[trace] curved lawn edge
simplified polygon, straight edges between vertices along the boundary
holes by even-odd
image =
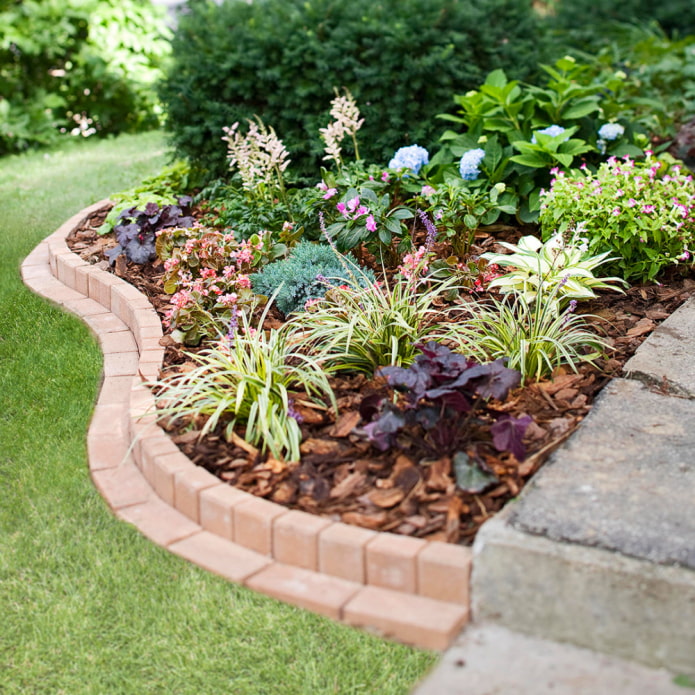
[[[104,199],[76,213],[36,247],[21,264],[22,279],[30,289],[81,318],[96,336],[104,356],[103,381],[87,437],[89,465],[93,482],[117,517],[134,525],[150,540],[210,571],[272,597],[421,648],[441,650],[449,646],[468,620],[471,549],[460,546],[366,530],[286,508],[231,487],[191,462],[155,423],[153,395],[144,383],[158,376],[164,353],[160,320],[147,298],[129,283],[80,259],[67,246],[66,237],[90,215],[111,204]]]

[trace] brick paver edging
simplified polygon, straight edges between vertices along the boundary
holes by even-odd
[[[440,650],[447,648],[468,620],[471,555],[470,548],[363,529],[287,508],[233,488],[191,462],[155,423],[153,394],[143,383],[158,376],[164,354],[160,319],[146,297],[129,283],[80,259],[67,246],[65,238],[91,214],[110,204],[106,199],[79,212],[41,243],[27,257],[20,268],[23,281],[33,291],[80,317],[97,336],[104,356],[103,382],[87,436],[89,467],[94,483],[117,517],[131,523],[155,543],[223,577],[276,598],[336,619],[423,648]]]

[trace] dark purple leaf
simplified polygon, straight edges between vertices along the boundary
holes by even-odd
[[[485,399],[492,398],[503,401],[511,390],[520,384],[521,376],[517,370],[507,368],[502,360],[496,360],[483,366],[488,367],[489,370],[485,377],[476,386],[476,393]]]
[[[526,430],[533,420],[530,415],[526,415],[521,418],[515,418],[507,414],[503,414],[490,428],[493,439],[493,444],[498,451],[503,452],[508,451],[512,453],[518,461],[522,461],[525,457],[526,452],[522,441]]]

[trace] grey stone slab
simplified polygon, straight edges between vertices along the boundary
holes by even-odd
[[[673,683],[673,675],[663,669],[654,669],[578,647],[520,634],[496,625],[470,625],[446,653],[434,671],[414,690],[413,695],[677,695],[687,695],[684,691]]]
[[[691,297],[688,301],[666,320],[649,336],[625,365],[623,371],[630,377],[642,378],[653,383],[662,384],[678,395],[695,398],[695,297]]]
[[[609,384],[580,428],[536,476],[512,512],[511,523],[519,529],[553,539],[593,546],[664,564],[676,564],[695,569],[695,401],[665,396],[651,391],[641,382],[618,379]]]
[[[471,585],[473,619],[477,622],[492,622],[516,631],[579,646],[641,663],[652,668],[664,668],[675,674],[695,675],[695,571],[678,567],[661,565],[624,556],[615,552],[552,540],[522,532],[507,523],[512,510],[505,510],[481,527],[473,548],[473,567]]]

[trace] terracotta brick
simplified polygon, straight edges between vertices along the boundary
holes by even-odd
[[[75,284],[74,289],[87,296],[89,296],[89,276],[95,273],[104,272],[93,265],[87,264],[83,266],[79,266],[75,268]]]
[[[214,573],[234,582],[241,583],[270,564],[271,560],[265,557],[208,532],[202,531],[183,540],[174,543],[169,546],[170,551]]]
[[[22,268],[33,266],[48,266],[49,261],[48,242],[44,240],[37,245],[25,258],[22,262]]]
[[[155,487],[155,462],[157,458],[173,455],[180,453],[178,448],[168,435],[159,428],[157,428],[158,432],[152,436],[145,437],[141,442],[137,453],[134,457],[136,463],[143,474],[153,488]]]
[[[324,573],[362,584],[366,583],[366,555],[365,546],[377,536],[376,532],[342,523],[336,523],[321,532],[319,536],[319,570]]]
[[[377,587],[365,587],[344,607],[343,618],[348,624],[374,629],[383,635],[424,649],[445,650],[456,637],[469,618],[467,608],[459,605],[441,602],[429,598],[402,593]]]
[[[282,515],[288,513],[285,508],[261,498],[253,497],[234,507],[234,541],[245,547],[265,555],[272,555],[272,527],[275,520]]]
[[[199,497],[200,524],[204,529],[229,540],[234,540],[234,520],[233,507],[248,499],[248,493],[243,492],[227,484],[221,484],[201,491]]]
[[[175,454],[164,456],[159,456],[153,460],[151,468],[154,479],[154,489],[156,493],[164,502],[173,507],[175,494],[175,474],[180,471],[187,469],[194,465],[184,454],[179,451]]]
[[[98,398],[98,405],[111,405],[124,404],[128,408],[130,401],[132,384],[135,377],[129,376],[112,376],[103,378],[100,392]]]
[[[134,458],[138,463],[142,461],[142,450],[145,440],[153,438],[158,439],[162,437],[163,429],[156,424],[156,414],[151,414],[131,419],[129,426],[129,440],[131,445]]]
[[[72,289],[77,289],[76,284],[76,268],[82,266],[89,265],[74,253],[68,254],[62,254],[56,255],[56,271],[55,275],[59,280]]]
[[[113,287],[121,284],[123,281],[108,272],[104,272],[93,273],[88,276],[88,283],[89,297],[100,303],[106,308],[111,310],[111,292]]]
[[[408,593],[417,593],[417,565],[416,561],[418,553],[426,547],[427,542],[423,540],[386,533],[382,533],[366,546],[367,583],[373,585],[392,589]]]
[[[82,298],[74,301],[68,301],[64,303],[65,308],[82,318],[89,316],[104,315],[108,314],[107,310],[102,305],[87,297]]]
[[[293,510],[276,519],[273,525],[273,539],[272,556],[279,562],[316,571],[318,567],[318,542],[319,534],[334,522],[301,511]]]
[[[65,289],[63,285],[51,275],[28,279],[26,283],[28,287],[30,287],[33,292],[42,297],[50,299],[53,293],[61,289]],[[74,299],[79,297],[76,292]]]
[[[46,264],[36,265],[22,265],[20,271],[22,279],[25,284],[30,285],[32,281],[44,279],[53,278],[53,276],[50,267],[46,262]]]
[[[153,348],[145,349],[139,348],[139,359],[140,363],[158,363],[160,366],[163,360],[165,351],[163,347]],[[148,338],[147,341],[151,341],[151,338]]]
[[[98,404],[95,406],[89,428],[89,432],[95,436],[118,437],[128,442],[128,424],[127,419],[128,415],[127,410],[122,404],[115,403],[113,404]]]
[[[360,585],[344,580],[276,562],[246,581],[246,585],[250,588],[278,599],[329,617],[335,619],[340,619],[343,607],[361,589]]]
[[[99,338],[100,347],[103,354],[112,354],[132,352],[138,352],[134,337],[128,329],[120,332],[112,332],[101,334]]]
[[[153,338],[159,339],[163,336],[161,322],[154,309],[150,306],[148,310],[138,308],[135,314],[135,324],[132,328],[136,341],[139,347],[143,345],[145,340]]]
[[[215,486],[224,485],[221,481],[202,467],[192,465],[187,468],[176,472],[174,476],[174,507],[179,511],[197,523],[200,523],[200,510],[199,495],[202,490]]]
[[[107,313],[84,317],[84,322],[98,335],[109,332],[119,332],[127,329],[127,326],[119,319],[108,311]]]
[[[197,533],[201,530],[199,526],[179,512],[175,510],[156,496],[152,496],[147,502],[122,509],[117,512],[118,517],[136,526],[141,533],[160,546],[167,546]]]
[[[96,487],[112,509],[116,510],[129,506],[146,502],[152,497],[153,493],[152,489],[134,464],[129,461],[116,467],[103,470],[95,470],[90,473]]]
[[[90,429],[87,435],[87,450],[89,467],[91,471],[116,468],[129,459],[130,450],[128,441],[125,437],[116,435],[107,435],[94,432]]]
[[[136,349],[128,352],[110,353],[104,354],[103,369],[105,376],[124,376],[137,374],[138,366],[138,354]]]
[[[152,308],[146,297],[134,286],[126,283],[122,283],[117,286],[114,286],[111,291],[111,309],[114,314],[123,321],[133,331],[135,324],[135,313],[138,308]]]
[[[161,370],[161,362],[138,362],[138,368],[137,373],[144,381],[152,383],[159,379]]]
[[[461,604],[465,606],[469,606],[469,586],[472,557],[472,552],[470,548],[458,545],[436,541],[431,541],[427,546],[417,557],[418,575],[418,594],[439,600]]]

